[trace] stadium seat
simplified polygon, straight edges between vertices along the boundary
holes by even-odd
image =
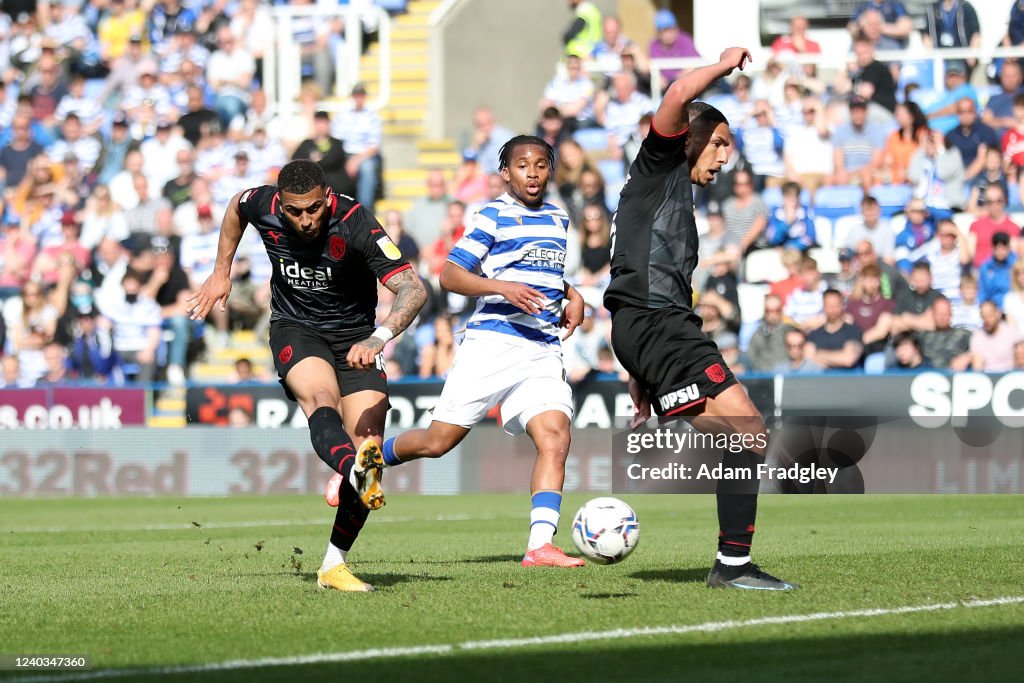
[[[744,279],[749,283],[772,283],[787,278],[789,274],[781,259],[781,252],[776,249],[763,249],[751,253],[744,260]]]
[[[913,91],[911,95],[911,100],[920,106],[923,110],[928,108],[942,97],[943,93],[934,89],[922,87]]]
[[[625,172],[622,160],[607,159],[598,161],[598,169],[604,179],[606,186],[622,183],[625,179]]]
[[[752,322],[756,323],[762,319],[764,311],[764,298],[769,291],[770,287],[766,284],[740,283],[737,288],[738,300],[741,313],[741,318],[744,323]]]
[[[1007,210],[1012,211],[1020,211],[1024,206],[1021,201],[1021,197],[1019,184],[1015,183],[1008,183],[1008,189]]]
[[[814,218],[814,222],[816,237],[816,243],[820,246],[826,248],[832,248],[834,245],[834,234],[833,221],[826,217],[817,214]]]
[[[819,272],[824,273],[839,273],[840,267],[837,250],[829,248],[819,248],[813,248],[808,251],[808,255],[817,262]]]
[[[924,90],[930,90],[935,86],[933,61],[927,60],[909,60],[902,63],[900,71],[900,75],[898,87],[898,92],[903,93],[907,85],[913,84]]]
[[[906,185],[882,185],[871,189],[871,195],[877,199],[883,216],[890,217],[904,210],[905,207],[912,197],[913,189]]]
[[[859,210],[859,204],[864,195],[861,188],[853,186],[825,186],[819,188],[814,198],[814,208],[816,216],[823,216],[830,219],[835,219],[856,214]]]
[[[781,187],[767,187],[761,192],[762,199],[767,205],[770,210],[777,208],[782,205],[782,192]]]
[[[573,134],[573,138],[584,150],[589,152],[604,151],[608,150],[608,131],[603,128],[586,128],[578,130]]]
[[[396,13],[406,12],[408,0],[374,0],[375,5],[389,12]]]

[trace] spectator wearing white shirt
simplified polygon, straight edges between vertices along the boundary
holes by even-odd
[[[61,127],[61,138],[54,142],[47,150],[47,154],[54,163],[62,163],[68,154],[74,155],[82,173],[88,173],[95,167],[101,152],[101,146],[97,138],[82,136],[82,126],[78,116],[72,113],[67,115]]]
[[[188,276],[192,288],[197,290],[212,273],[216,262],[219,238],[219,231],[210,206],[204,205],[197,208],[196,213],[199,229],[197,233],[187,235],[182,239],[180,261],[181,266]],[[213,331],[208,326],[206,337],[211,347],[222,348],[227,342],[229,318],[228,313],[215,306],[209,313],[209,321],[213,323]],[[248,255],[248,249],[242,249],[238,257]],[[246,231],[254,236],[257,231]],[[263,261],[268,261],[264,254]]]
[[[169,202],[158,195],[154,198],[151,192],[151,184],[146,176],[142,173],[138,173],[133,178],[133,185],[137,196],[147,198],[125,212],[125,219],[130,236],[139,233],[151,234],[155,231],[156,221],[156,215],[162,208],[171,206]]]
[[[133,271],[127,270],[121,280],[122,295],[97,299],[102,314],[113,324],[113,342],[115,350],[125,365],[126,375],[134,375],[134,380],[143,383],[152,382],[156,371],[157,352],[161,338],[162,317],[160,308],[156,301],[142,294],[140,276]],[[137,367],[137,372],[129,373],[133,365]]]
[[[91,250],[97,247],[103,239],[108,239],[119,242],[128,238],[128,230],[123,211],[113,202],[109,188],[103,185],[97,185],[92,194],[87,201],[83,217],[81,235],[79,241],[87,249]]]
[[[85,95],[85,78],[79,74],[75,74],[70,81],[67,94],[59,101],[55,114],[56,121],[62,122],[72,113],[77,115],[82,125],[82,131],[84,135],[92,135],[98,132],[103,122],[103,110],[95,97],[89,97]]]
[[[547,85],[538,108],[542,111],[551,106],[555,106],[566,120],[575,120],[577,128],[594,127],[594,102],[595,90],[593,82],[584,72],[581,59],[574,55],[568,55],[565,62],[565,75],[559,74]]]
[[[177,156],[180,151],[188,151],[191,147],[187,140],[177,131],[169,120],[164,119],[158,122],[155,135],[142,143],[140,147],[143,157],[143,171],[152,187],[162,188],[177,175]]]
[[[277,174],[287,161],[287,154],[282,144],[275,138],[271,138],[267,133],[265,125],[261,122],[257,122],[248,141],[240,145],[240,149],[247,153],[249,162],[249,173],[261,183],[268,184],[276,183]]]
[[[928,241],[912,254],[911,259],[915,261],[923,259],[930,264],[932,275],[932,287],[942,293],[954,306],[959,303],[961,279],[965,270],[969,270],[971,263],[971,255],[967,238],[963,236],[954,222],[950,220],[940,222],[937,230],[938,238]]]
[[[802,119],[800,125],[791,125],[786,132],[783,154],[786,176],[788,180],[798,183],[812,194],[820,187],[828,182],[833,171],[834,153],[831,138],[820,102],[814,96],[803,99],[801,113]]]
[[[226,126],[234,117],[244,114],[250,100],[250,90],[255,72],[255,61],[250,53],[237,42],[228,25],[222,25],[217,32],[218,50],[211,55],[206,66],[206,79],[211,90],[216,93],[215,106]]]
[[[222,205],[228,205],[234,195],[247,189],[261,184],[262,178],[251,173],[249,156],[244,149],[240,149],[235,152],[233,169],[214,182],[212,188],[214,201]]]
[[[143,170],[144,160],[142,153],[137,149],[131,149],[125,154],[123,170],[114,175],[108,185],[113,200],[121,209],[126,211],[135,208],[139,204],[141,199],[137,193],[134,178],[137,175],[141,174]],[[147,199],[157,195],[150,195]]]
[[[595,97],[596,121],[612,135],[614,146],[621,150],[631,137],[639,134],[639,122],[641,117],[654,109],[654,104],[650,98],[637,91],[637,82],[634,74],[627,72],[621,72],[614,75],[612,82],[613,94],[603,90]]]
[[[880,205],[876,198],[870,195],[865,195],[860,203],[861,215],[842,217],[836,222],[835,231],[837,246],[856,250],[858,243],[865,240],[871,243],[875,254],[882,260],[891,265],[894,264],[895,235],[888,220],[882,217]]]
[[[800,275],[801,285],[792,292],[787,299],[784,310],[786,317],[791,320],[805,333],[818,328],[825,323],[823,303],[823,295],[827,288],[826,284],[822,280],[816,261],[812,258],[806,256],[801,263]]]
[[[157,70],[154,65],[142,69],[138,84],[127,91],[122,104],[132,124],[133,136],[139,140],[154,133],[158,122],[162,118],[177,118],[177,113],[173,106],[169,92],[157,79]]]
[[[352,104],[333,119],[334,128],[332,132],[335,137],[342,140],[345,151],[349,156],[346,165],[346,170],[350,177],[356,178],[356,199],[368,210],[373,211],[380,166],[379,150],[381,142],[382,126],[378,112],[366,106],[366,88],[361,84],[357,84],[352,90]]]

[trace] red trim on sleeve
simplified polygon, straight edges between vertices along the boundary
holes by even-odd
[[[391,271],[380,278],[381,283],[385,285],[390,278],[398,273],[411,268],[411,264],[406,263],[401,266]]]
[[[652,118],[651,126],[651,130],[656,133],[660,137],[666,139],[673,139],[678,138],[684,135],[688,132],[688,126],[680,132],[673,135],[665,135],[656,129]]]
[[[276,213],[276,207],[279,200],[279,193],[275,193],[272,199],[271,207],[270,211],[271,215]]]
[[[346,213],[342,219],[342,221],[344,221],[348,219],[361,205],[362,204],[357,203]]]

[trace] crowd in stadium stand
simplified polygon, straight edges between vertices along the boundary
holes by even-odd
[[[357,85],[345,110],[331,116],[318,105],[334,86],[333,59],[345,42],[342,22],[301,19],[292,24],[293,39],[301,46],[303,80],[297,113],[273,111],[259,85],[274,26],[266,3],[255,0],[59,0],[52,5],[23,0],[0,2],[0,341],[0,386],[43,386],[69,382],[187,381],[192,362],[231,343],[231,329],[267,330],[270,266],[258,238],[249,230],[233,271],[234,287],[228,310],[203,323],[189,320],[183,299],[212,271],[223,209],[234,192],[273,180],[289,158],[310,158],[322,164],[331,186],[371,207],[381,195],[381,120]],[[801,16],[771,45],[772,57],[763,72],[738,75],[703,97],[725,113],[735,134],[734,156],[715,183],[696,195],[702,247],[694,284],[705,329],[737,373],[883,372],[926,368],[997,371],[1024,368],[1024,247],[1019,220],[1024,172],[1024,74],[1017,60],[998,60],[996,82],[989,87],[975,60],[946,60],[943,89],[910,76],[906,63],[876,61],[876,51],[906,48],[915,24],[898,0],[868,0],[850,17],[850,68],[824,79],[814,65],[796,65],[790,55],[820,53]],[[645,48],[623,34],[621,22],[585,0],[569,0],[575,16],[563,35],[566,59],[539,97],[536,134],[553,144],[559,160],[548,199],[567,208],[572,218],[566,271],[588,302],[588,319],[564,347],[570,379],[625,375],[610,350],[608,317],[600,298],[609,279],[610,220],[627,172],[650,126],[659,93],[651,93],[651,60],[699,56],[693,40],[666,9],[655,14],[655,39]],[[392,210],[378,217],[433,293],[416,326],[386,349],[389,378],[445,376],[471,302],[437,287],[437,276],[471,213],[506,190],[497,169],[497,150],[514,132],[501,124],[501,111],[477,110],[456,172],[429,169],[425,194],[405,214]],[[937,49],[979,46],[977,13],[966,0],[938,0],[924,17],[922,42]],[[1012,4],[1005,45],[1024,45],[1024,3]],[[269,374],[246,359],[236,369],[238,381],[263,381]],[[392,295],[381,287],[380,314],[388,312]],[[663,86],[681,72],[667,70]]]

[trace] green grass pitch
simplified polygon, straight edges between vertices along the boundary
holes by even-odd
[[[702,585],[714,553],[715,501],[704,496],[636,496],[627,498],[641,519],[641,539],[637,551],[621,565],[574,570],[524,569],[519,566],[527,531],[528,495],[452,497],[392,496],[386,509],[373,515],[351,557],[357,575],[377,585],[376,594],[319,592],[314,581],[334,512],[312,497],[195,499],[0,500],[0,653],[91,653],[96,670],[207,665],[220,662],[435,645],[456,647],[441,653],[175,673],[136,672],[120,680],[200,681],[397,680],[431,681],[614,680],[851,680],[1019,680],[1024,603],[854,616],[655,634],[471,649],[468,642],[729,621],[1024,596],[1024,499],[1010,496],[763,496],[754,556],[766,569],[805,585],[792,595],[710,590]],[[559,543],[573,553],[567,521],[587,496],[570,494],[565,501]],[[26,674],[0,671],[0,680]]]

